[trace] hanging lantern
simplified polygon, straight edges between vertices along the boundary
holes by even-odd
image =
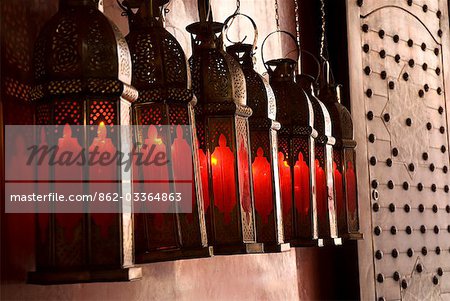
[[[263,252],[263,245],[256,242],[256,235],[254,217],[253,191],[251,173],[248,118],[252,112],[246,104],[246,96],[245,77],[237,62],[223,50],[222,34],[223,24],[212,22],[212,16],[208,13],[210,6],[208,1],[199,0],[199,8],[200,22],[189,25],[187,29],[191,34],[192,40],[193,54],[190,60],[194,91],[199,101],[195,108],[197,132],[199,147],[199,159],[201,172],[207,222],[208,240],[214,247],[214,254],[255,253]]]
[[[278,165],[279,169],[285,240],[293,246],[320,245],[322,240],[318,240],[317,216],[315,179],[315,140],[317,136],[317,132],[314,127],[314,116],[313,107],[307,95],[295,81],[295,76],[297,61],[287,58],[269,60],[264,63],[270,77],[270,84],[274,92],[277,103],[277,118],[282,121],[281,128],[278,133]],[[262,54],[264,50],[264,44],[271,35],[278,34],[286,34],[295,41],[295,37],[285,31],[277,30],[267,36],[262,46]],[[298,46],[295,42],[298,51]]]
[[[336,217],[335,190],[334,185],[333,160],[333,147],[335,143],[335,139],[332,135],[332,125],[330,115],[327,109],[321,100],[315,96],[314,89],[314,78],[310,76],[303,74],[299,70],[296,80],[302,89],[307,93],[312,105],[314,113],[314,127],[319,134],[315,140],[315,161],[316,197],[318,221],[319,238],[325,243],[332,243],[338,245],[342,244],[341,240],[338,236]]]
[[[239,62],[245,76],[248,106],[252,109],[253,113],[249,119],[250,131],[252,172],[254,189],[255,218],[258,241],[264,243],[264,252],[272,252],[286,251],[290,249],[289,244],[284,242],[278,163],[277,132],[280,128],[280,124],[276,120],[276,103],[273,91],[268,82],[254,70],[254,56],[257,39],[257,26],[251,18],[243,14],[237,13],[228,18],[224,25],[231,24],[236,17],[241,15],[249,19],[254,27],[255,36],[253,45],[239,42],[227,47],[227,52]]]
[[[128,137],[124,137],[119,126],[129,124],[129,111],[131,103],[138,97],[137,92],[131,85],[131,61],[127,43],[117,28],[99,11],[95,0],[61,0],[58,13],[49,21],[40,34],[34,50],[36,85],[31,95],[37,103],[37,124],[52,126],[56,131],[46,132],[47,127],[42,127],[40,143],[56,144],[62,152],[68,151],[77,154],[83,149],[91,151],[96,148],[100,153],[114,153]],[[114,203],[114,213],[94,213],[89,209],[91,205],[72,203],[71,208],[78,213],[37,213],[36,254],[36,272],[29,273],[28,282],[43,284],[107,281],[128,281],[141,277],[141,269],[133,266],[133,233],[131,211],[124,208],[125,204],[120,200]],[[49,170],[38,169],[39,178],[45,178],[44,173],[50,173],[55,181],[49,184],[49,191],[65,188],[62,192],[75,194],[114,193],[123,197],[132,188],[128,176],[121,168],[112,164],[104,167],[73,164],[67,167],[49,166]],[[93,191],[101,186],[93,184],[92,179],[104,182],[102,191]],[[60,183],[61,180],[76,180],[68,184]],[[43,184],[39,184],[38,189],[43,189]]]
[[[188,199],[187,194],[192,195],[192,213],[157,213],[141,212],[135,214],[135,250],[137,263],[210,256],[212,255],[212,247],[207,246],[206,228],[203,207],[203,201],[197,155],[196,137],[193,110],[196,101],[192,94],[188,65],[183,51],[179,43],[163,26],[161,12],[151,1],[143,1],[137,13],[133,13],[130,7],[126,9],[130,22],[130,32],[126,38],[129,45],[133,64],[132,84],[139,90],[139,98],[133,105],[133,121],[139,128],[136,136],[141,144],[152,145],[155,139],[160,140],[159,146],[173,162],[156,168],[150,165],[136,166],[137,179],[151,180],[157,171],[163,176],[160,180],[169,180],[169,176],[175,181],[156,184],[160,186],[166,185],[165,190],[181,192],[183,199]],[[147,194],[154,191],[147,182],[135,181],[134,192]],[[192,185],[181,184],[185,180],[192,180]],[[176,188],[179,179],[181,183]]]
[[[333,155],[334,160],[333,167],[336,196],[337,221],[339,236],[345,239],[362,239],[363,237],[359,230],[359,222],[356,173],[355,156],[356,141],[354,141],[353,132],[353,126],[351,114],[341,103],[340,85],[333,85],[330,81],[330,69],[328,61],[324,61],[324,70],[319,95],[330,112],[333,131],[333,135],[336,139]]]

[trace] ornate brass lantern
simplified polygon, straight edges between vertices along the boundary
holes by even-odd
[[[32,95],[37,104],[37,124],[42,125],[56,125],[57,130],[50,135],[44,131],[40,142],[44,144],[46,135],[49,143],[58,144],[61,150],[75,151],[99,146],[105,151],[113,151],[121,147],[122,140],[131,138],[122,136],[117,125],[128,125],[130,104],[138,97],[137,91],[131,86],[131,58],[126,41],[118,30],[98,9],[95,0],[61,0],[59,11],[46,25],[42,31],[35,46],[35,76],[36,84]],[[130,210],[123,210],[124,204],[120,199],[114,213],[96,213],[81,211],[77,213],[42,213],[37,215],[36,260],[36,272],[29,273],[28,282],[42,284],[106,281],[128,281],[141,277],[141,269],[133,266],[133,239],[132,218]],[[92,182],[80,179],[96,179],[108,182],[108,193],[116,193],[122,196],[131,189],[131,184],[122,170],[112,165],[106,174],[90,166],[73,166],[63,171],[57,167],[51,167],[50,174],[54,175],[55,183],[48,184],[50,191],[63,183],[56,183],[67,178],[79,180],[69,184],[70,193],[94,193]],[[85,126],[83,130],[79,128],[72,130],[73,125]],[[80,178],[72,178],[77,172]]]
[[[319,238],[326,243],[329,242],[339,245],[343,242],[338,237],[336,218],[335,189],[334,186],[333,161],[333,147],[335,143],[335,139],[332,135],[332,125],[330,115],[327,109],[321,100],[317,98],[314,92],[314,79],[310,76],[299,73],[296,78],[298,83],[307,94],[311,101],[314,113],[314,126],[318,133],[315,143],[315,151],[316,195],[317,208],[319,231]]]
[[[316,195],[315,182],[315,140],[318,136],[317,132],[314,127],[314,116],[313,105],[305,92],[295,81],[297,61],[287,58],[270,60],[264,63],[270,77],[270,84],[273,89],[277,103],[277,115],[282,124],[278,134],[278,164],[279,168],[285,240],[293,246],[319,245],[322,243],[318,239]],[[266,37],[262,47],[272,34],[286,34],[295,41],[295,37],[287,31],[277,30]]]
[[[363,237],[359,230],[359,222],[356,173],[355,154],[356,142],[353,137],[353,126],[351,114],[341,102],[340,86],[330,82],[330,72],[329,63],[325,60],[324,65],[325,72],[322,80],[319,95],[328,109],[331,115],[333,137],[336,139],[333,156],[334,160],[333,169],[334,174],[337,217],[337,221],[339,236],[345,239],[362,239]]]
[[[237,62],[223,50],[222,34],[223,24],[214,22],[209,12],[210,6],[208,1],[199,0],[199,8],[200,22],[189,25],[186,29],[191,33],[193,54],[190,60],[194,92],[198,99],[198,103],[195,108],[197,132],[199,147],[199,157],[207,221],[208,240],[214,247],[214,254],[254,253],[263,252],[263,245],[256,242],[256,235],[254,217],[253,191],[251,173],[251,166],[248,118],[252,112],[246,104],[246,96],[245,77]]]
[[[139,98],[133,105],[133,123],[139,125],[140,131],[136,134],[136,138],[149,139],[147,129],[156,129],[160,126],[173,127],[174,131],[159,131],[158,136],[168,155],[173,163],[163,167],[168,181],[171,174],[174,183],[167,182],[167,190],[175,191],[173,186],[177,184],[177,179],[186,180],[192,180],[192,188],[176,190],[192,194],[192,213],[156,213],[140,212],[135,215],[136,262],[140,263],[187,258],[212,256],[212,247],[207,246],[206,228],[203,207],[203,200],[198,164],[198,149],[196,143],[192,143],[196,138],[193,108],[196,102],[192,92],[188,66],[184,53],[179,43],[163,26],[161,12],[151,1],[144,1],[135,15],[130,8],[126,9],[130,22],[130,32],[126,38],[130,48],[134,68],[132,82],[139,92]],[[185,169],[189,174],[183,179],[176,167],[180,160],[194,165]],[[150,166],[141,165],[137,171],[139,179],[150,180],[144,177],[152,171]],[[135,182],[135,192],[142,193],[152,192],[149,186],[141,182]]]
[[[252,171],[254,190],[256,222],[257,240],[264,243],[264,252],[271,252],[285,251],[290,249],[288,243],[284,243],[284,236],[279,179],[278,160],[277,132],[280,128],[280,124],[276,120],[276,102],[274,93],[268,82],[254,70],[254,52],[256,47],[257,35],[256,25],[250,17],[238,13],[228,18],[225,24],[231,23],[233,19],[240,15],[249,19],[253,24],[255,31],[254,44],[235,43],[227,48],[227,52],[231,55],[240,63],[246,80],[247,102],[253,113],[249,119],[252,162]]]

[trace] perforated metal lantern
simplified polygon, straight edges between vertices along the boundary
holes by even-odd
[[[314,93],[315,83],[313,78],[307,75],[301,74],[296,75],[296,81],[307,94],[311,101],[314,113],[314,127],[319,134],[315,140],[315,161],[316,195],[318,222],[319,238],[325,243],[331,243],[339,245],[343,242],[338,236],[336,216],[336,210],[335,191],[333,167],[333,147],[335,143],[335,139],[332,135],[332,124],[330,115],[328,110],[324,104]]]
[[[270,60],[264,63],[270,77],[270,84],[274,92],[277,104],[277,117],[281,124],[281,128],[278,132],[278,163],[279,169],[285,241],[290,242],[292,246],[318,245],[317,212],[315,190],[315,140],[317,133],[314,127],[314,117],[313,106],[307,95],[295,81],[295,75],[297,62],[288,58]],[[295,39],[290,33],[284,32],[290,36]]]
[[[129,45],[133,64],[133,75],[132,82],[139,92],[139,98],[133,105],[133,122],[140,126],[136,137],[141,143],[149,138],[146,130],[152,127],[156,130],[161,124],[174,130],[160,130],[158,136],[166,150],[167,156],[173,163],[159,168],[165,169],[166,179],[167,192],[188,193],[192,195],[192,213],[136,213],[135,218],[136,262],[141,263],[175,259],[212,256],[212,247],[207,246],[206,228],[203,207],[203,198],[201,191],[200,172],[198,166],[198,149],[196,143],[195,125],[193,107],[196,102],[192,92],[188,64],[181,46],[174,37],[163,27],[158,8],[152,7],[152,1],[145,1],[135,15],[131,9],[127,9],[130,20],[130,32],[126,38]],[[141,182],[135,182],[135,193],[153,193],[152,186]],[[150,180],[146,176],[153,166],[139,165],[137,171],[138,179]],[[193,165],[184,167],[185,171],[175,168],[181,164],[180,160]],[[191,187],[181,182],[186,180],[191,180]],[[169,182],[169,175],[174,181]],[[181,196],[187,200],[188,196]]]
[[[198,99],[198,103],[195,108],[197,132],[199,145],[199,156],[207,221],[208,239],[213,246],[215,254],[249,253],[262,252],[263,248],[262,244],[256,242],[256,235],[254,217],[253,191],[251,174],[249,133],[248,118],[252,112],[246,104],[246,96],[245,77],[237,62],[223,50],[221,33],[223,24],[205,20],[209,3],[199,0],[199,7],[200,22],[189,25],[187,29],[191,34],[192,40],[193,54],[190,60],[194,92]]]
[[[32,93],[33,98],[37,103],[37,113],[36,120],[39,125],[57,125],[57,133],[42,133],[41,144],[47,138],[49,143],[74,151],[82,148],[89,149],[95,144],[108,142],[108,149],[119,149],[122,140],[131,137],[122,137],[118,125],[126,125],[130,123],[129,112],[131,103],[138,97],[137,92],[131,85],[131,61],[127,43],[117,28],[98,9],[95,0],[61,0],[59,11],[45,26],[41,32],[34,49],[35,86]],[[101,281],[127,281],[141,277],[141,269],[133,267],[133,237],[131,212],[124,210],[123,213],[43,213],[37,215],[36,252],[36,272],[29,273],[29,282],[44,284]],[[123,181],[125,174],[118,168],[107,175],[113,177],[105,193],[117,193],[119,197],[131,189],[130,181]],[[75,181],[68,189],[73,193],[93,193],[90,183]],[[73,166],[71,172],[80,172],[80,181],[85,174],[91,180],[94,176],[94,168],[86,166],[80,167]],[[57,181],[68,175],[68,171],[62,173],[54,166],[50,171]],[[124,204],[119,200],[115,205],[117,210],[123,209]],[[72,129],[72,125],[87,125],[84,129]],[[55,189],[58,183],[52,183],[47,189]],[[39,184],[41,190],[44,184]]]
[[[341,104],[341,99],[340,86],[330,83],[329,76],[329,66],[327,62],[325,68],[326,76],[322,80],[322,84],[318,94],[330,112],[332,124],[332,133],[336,140],[334,147],[333,157],[334,159],[333,168],[335,184],[335,189],[337,217],[337,221],[339,236],[345,239],[362,239],[363,237],[359,230],[358,200],[357,193],[357,186],[355,156],[356,140],[354,142],[352,116],[345,106]]]
[[[280,124],[275,120],[276,116],[276,102],[274,93],[268,82],[260,75],[255,71],[253,66],[255,45],[247,44],[237,43],[226,48],[227,52],[231,55],[240,63],[246,80],[247,102],[253,113],[249,119],[251,148],[252,170],[254,189],[256,222],[257,240],[264,243],[264,252],[289,250],[289,244],[284,243],[284,236],[281,201],[278,164],[278,159],[277,132],[280,128]]]

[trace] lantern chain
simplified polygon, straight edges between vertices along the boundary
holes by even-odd
[[[325,5],[325,0],[321,0],[321,8],[320,6],[321,14],[321,20],[322,22],[321,27],[321,31],[320,50],[320,54],[319,54],[321,59],[326,60],[324,52],[325,52],[326,34],[326,24]]]
[[[295,10],[295,14],[296,32],[296,37],[298,46],[300,47],[301,43],[300,36],[300,20],[299,9],[299,5],[298,1],[300,0],[294,0]]]
[[[282,30],[280,29],[279,14],[279,9],[278,2],[279,1],[275,0],[275,18],[277,31],[278,31]]]

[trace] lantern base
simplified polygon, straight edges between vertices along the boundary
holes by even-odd
[[[290,242],[291,247],[322,247],[324,246],[324,242],[323,239],[314,239],[310,238],[312,239],[298,239],[291,241]]]
[[[274,244],[272,244],[264,243],[264,253],[277,253],[290,251],[291,247],[290,243]]]
[[[336,237],[338,238],[328,238],[320,239],[323,241],[323,245],[321,246],[338,246],[342,245],[342,240],[344,240],[340,237]]]
[[[142,264],[156,262],[160,262],[178,260],[199,258],[212,257],[214,253],[212,245],[207,247],[192,249],[187,249],[179,250],[181,249],[169,250],[160,250],[137,255],[136,254],[135,262],[138,264]]]
[[[139,267],[130,267],[128,268],[123,268],[99,270],[90,270],[68,271],[44,271],[28,272],[27,284],[49,285],[62,284],[87,283],[98,282],[126,282],[142,279],[142,269]]]
[[[364,238],[363,234],[361,233],[344,233],[346,234],[339,235],[345,240],[363,240]]]
[[[214,254],[217,255],[223,255],[244,254],[253,254],[264,253],[264,244],[262,243],[244,243],[240,245],[224,245],[214,246]]]

